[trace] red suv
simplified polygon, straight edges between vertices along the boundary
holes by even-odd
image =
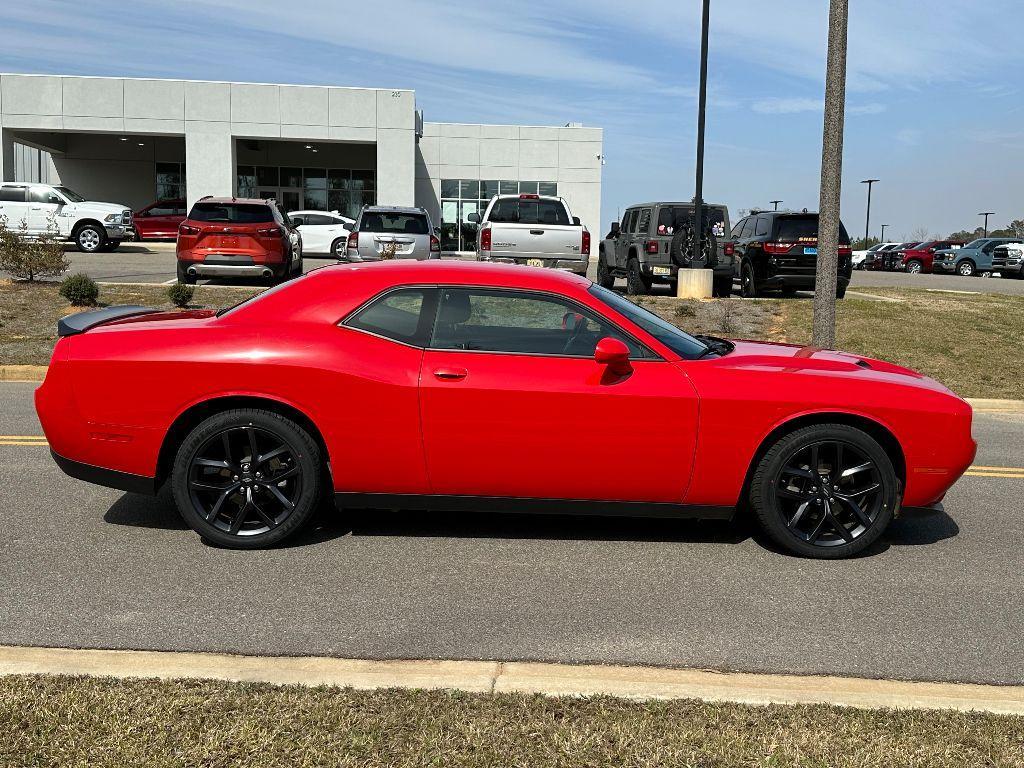
[[[175,239],[180,225],[186,217],[187,208],[185,200],[177,199],[169,199],[155,202],[133,213],[133,219],[135,223],[136,235],[139,240]]]
[[[961,247],[965,244],[961,241],[941,240],[934,240],[922,242],[902,252],[902,262],[900,268],[910,274],[918,274],[924,272],[932,272],[934,255],[937,250]]]
[[[302,272],[302,250],[301,235],[272,200],[204,197],[195,203],[178,230],[177,245],[177,274],[179,282],[194,283],[198,277],[259,277],[272,281],[283,280]]]

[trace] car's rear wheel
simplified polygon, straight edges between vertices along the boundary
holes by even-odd
[[[636,257],[631,257],[627,265],[627,278],[626,293],[632,295],[645,295],[650,293],[652,282],[643,275],[639,261]]]
[[[235,409],[211,416],[194,428],[178,449],[171,478],[173,494],[180,512],[186,523],[208,541],[230,548],[251,549],[272,546],[298,530],[316,509],[321,481],[321,459],[318,445],[304,428],[280,414],[258,409]]]
[[[759,462],[751,484],[749,500],[763,531],[779,545],[795,554],[817,558],[842,558],[858,553],[876,541],[891,521],[899,501],[899,481],[889,456],[873,438],[862,430],[844,424],[820,424],[799,429],[780,438]]]
[[[742,265],[741,270],[741,295],[745,298],[755,298],[758,294],[758,289],[753,268],[749,261],[745,261]]]
[[[347,244],[347,238],[345,237],[335,239],[332,243],[330,250],[332,255],[338,260],[341,261],[345,259]]]
[[[191,285],[196,283],[197,279],[195,275],[190,275],[187,271],[183,264],[179,262],[177,265],[176,273],[178,282]]]
[[[603,249],[599,254],[597,268],[597,282],[602,288],[611,289],[614,285],[615,279],[607,264],[605,255]]]
[[[975,264],[967,258],[957,265],[957,271],[960,276],[969,277],[974,276],[976,269]]]

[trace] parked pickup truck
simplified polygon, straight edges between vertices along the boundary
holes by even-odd
[[[113,251],[123,240],[130,239],[134,236],[132,211],[128,206],[111,203],[90,201],[66,187],[31,183],[5,182],[0,187],[0,213],[9,228],[18,229],[24,220],[29,235],[38,235],[55,230],[60,237],[72,241],[81,252]]]
[[[693,202],[653,202],[633,205],[626,209],[621,222],[613,222],[609,234],[600,245],[596,282],[609,289],[617,277],[625,277],[627,292],[631,294],[647,294],[654,283],[674,284],[681,268],[709,268],[714,270],[713,291],[714,296],[728,297],[731,293],[734,271],[732,246],[726,247],[723,242],[730,229],[728,208],[721,204],[705,204],[704,209],[710,234],[703,242],[702,253],[695,259],[691,258],[688,236],[692,237]]]
[[[561,269],[585,276],[589,263],[591,235],[578,217],[573,217],[564,199],[534,194],[497,195],[490,200],[482,216],[477,213],[470,214],[467,220],[477,225],[476,249],[478,260],[506,262]]]
[[[1009,278],[1024,279],[1024,243],[1017,241],[1013,241],[994,247],[992,259],[992,269],[1000,274],[1002,278]]]

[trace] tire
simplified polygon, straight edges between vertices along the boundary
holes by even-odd
[[[347,245],[347,238],[337,238],[331,243],[330,250],[331,254],[339,261],[345,261],[345,253]]]
[[[597,278],[596,282],[602,287],[606,289],[614,288],[615,278],[608,267],[603,249],[599,254],[597,268]]]
[[[639,262],[636,257],[631,257],[628,262],[627,269],[626,293],[630,295],[646,295],[650,293],[652,282],[644,276],[641,270]]]
[[[759,293],[753,268],[749,261],[743,261],[741,268],[741,295],[745,298],[752,298],[757,297]]]
[[[792,297],[796,295],[797,289],[791,286],[783,286],[781,290],[783,296],[788,297]]]
[[[732,294],[733,282],[732,275],[714,280],[713,285],[713,296],[720,298],[730,298]]]
[[[844,298],[847,290],[847,285],[837,285],[836,294],[836,298],[840,299]]]
[[[965,259],[957,264],[956,269],[958,275],[965,277],[971,277],[975,275],[976,269],[974,262],[969,259]]]
[[[921,274],[923,271],[923,265],[921,261],[915,260],[911,260],[907,262],[905,269],[906,273],[911,274]]]
[[[694,228],[689,224],[685,224],[675,233],[670,244],[669,251],[671,260],[679,267],[714,267],[717,262],[717,240],[713,232],[706,232],[702,241],[702,249],[700,254],[693,255],[695,235]]]
[[[177,266],[177,279],[179,283],[194,285],[196,282],[196,276],[190,275],[187,272],[185,267],[179,262]]]
[[[85,253],[95,253],[100,251],[106,242],[106,235],[103,229],[97,225],[91,224],[86,224],[81,227],[75,232],[74,239],[75,244],[79,251]]]
[[[871,436],[856,427],[840,424],[820,424],[802,428],[783,436],[772,445],[757,466],[750,488],[749,500],[760,527],[774,542],[793,554],[812,558],[833,559],[848,557],[862,551],[876,541],[892,520],[900,498],[899,480],[887,454]]]
[[[235,409],[212,415],[193,429],[178,448],[170,482],[175,501],[185,522],[207,541],[225,547],[237,549],[257,549],[275,545],[300,529],[317,508],[322,480],[322,461],[318,445],[307,431],[293,421],[275,412],[258,409]],[[224,467],[213,466],[213,462],[224,462]]]

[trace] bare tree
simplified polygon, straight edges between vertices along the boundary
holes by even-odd
[[[919,242],[923,242],[932,239],[927,228],[925,227],[918,227],[911,232],[911,239]]]

